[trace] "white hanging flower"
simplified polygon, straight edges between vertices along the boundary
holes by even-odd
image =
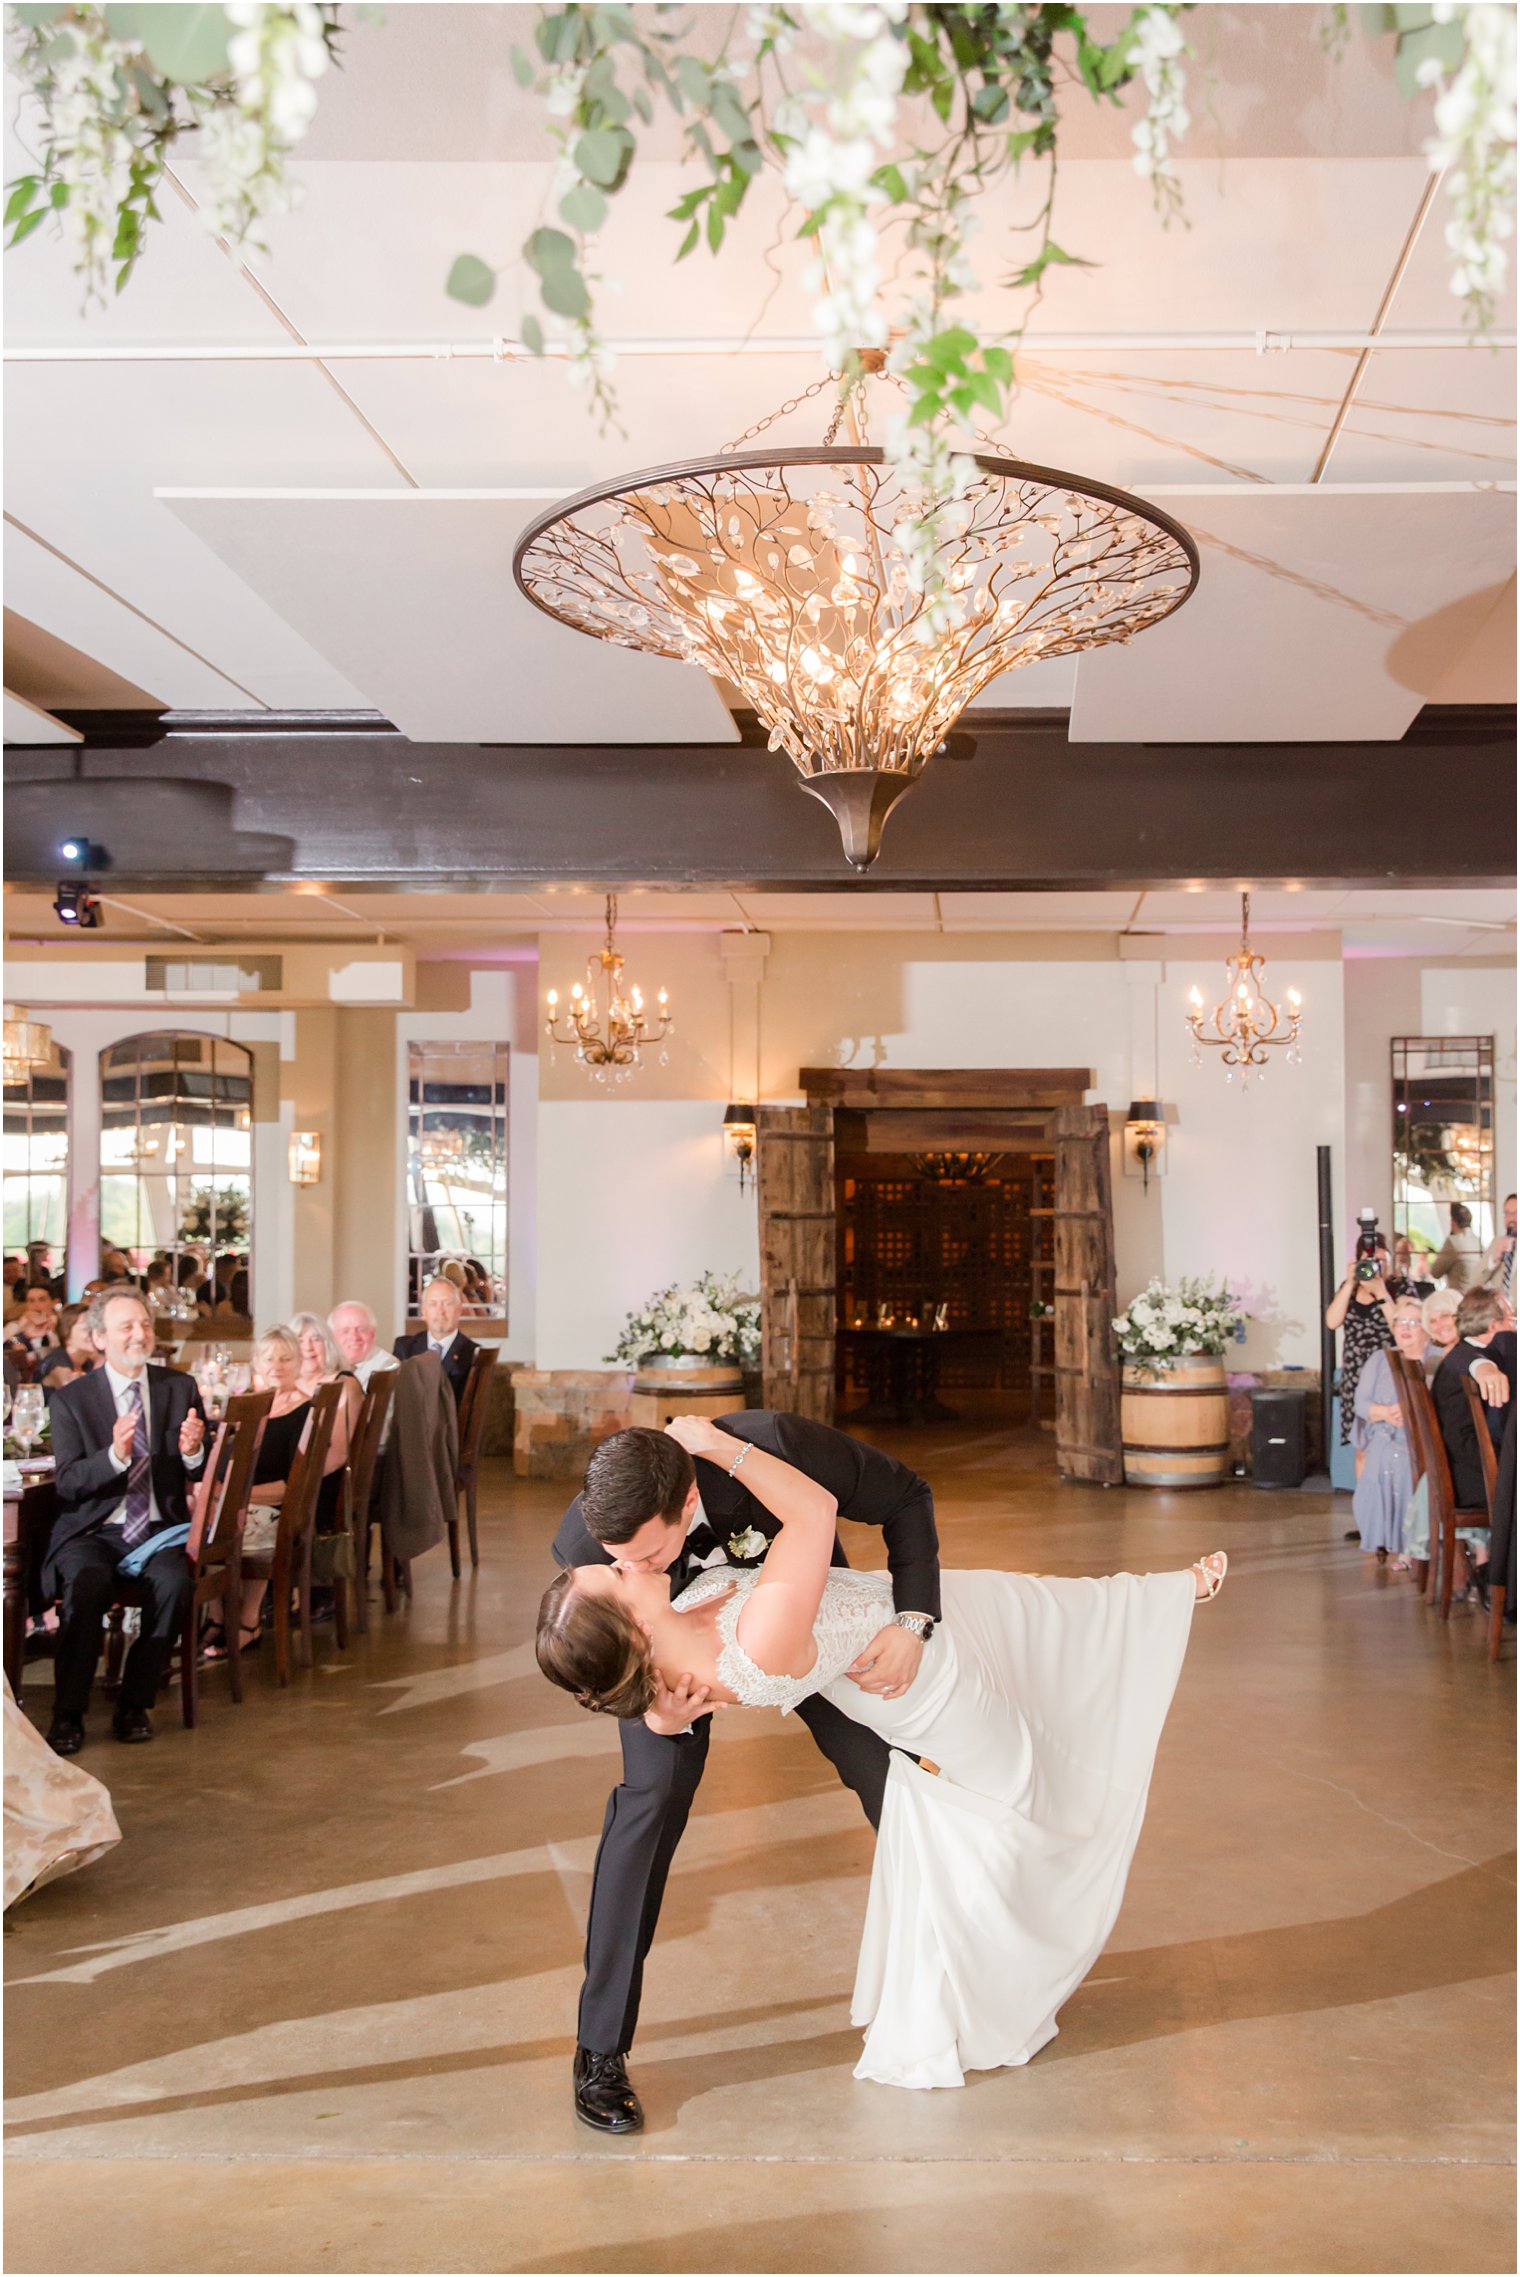
[[[1164,212],[1175,210],[1179,196],[1171,146],[1186,133],[1191,121],[1184,102],[1185,85],[1183,67],[1186,46],[1175,5],[1155,5],[1140,9],[1135,19],[1131,58],[1150,100],[1147,114],[1132,127],[1136,171],[1152,181]]]
[[[1444,236],[1454,261],[1449,285],[1481,327],[1490,323],[1506,278],[1516,180],[1516,12],[1510,5],[1473,4],[1460,11],[1465,40],[1463,60],[1449,81],[1438,58],[1425,58],[1416,74],[1420,85],[1439,89],[1434,109],[1434,132],[1424,147],[1432,171],[1446,171],[1451,214]],[[1452,21],[1457,11],[1448,5],[1433,10],[1437,22]]]

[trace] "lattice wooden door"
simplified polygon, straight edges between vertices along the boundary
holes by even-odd
[[[835,1370],[835,1201],[833,1111],[829,1106],[759,1109],[757,1113],[757,1194],[760,1224],[762,1323],[762,1395],[765,1406],[798,1413],[828,1424],[833,1421]]]
[[[1054,1255],[1056,1430],[1057,1465],[1063,1477],[1103,1484],[1120,1484],[1123,1474],[1120,1422],[1119,1372],[1110,1325],[1117,1310],[1106,1106],[1064,1106],[1056,1109],[1052,1123],[1055,1150]]]

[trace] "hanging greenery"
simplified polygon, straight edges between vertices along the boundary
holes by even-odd
[[[598,236],[660,111],[678,122],[692,180],[671,210],[673,259],[722,255],[730,226],[763,174],[783,182],[797,235],[813,249],[805,280],[824,359],[849,383],[863,350],[886,351],[904,406],[884,447],[902,468],[917,509],[903,536],[920,573],[957,520],[971,462],[954,446],[976,419],[1005,417],[1019,335],[1052,267],[1091,262],[1054,235],[1061,117],[1074,98],[1112,106],[1137,82],[1147,101],[1132,129],[1135,170],[1148,180],[1163,223],[1182,214],[1174,150],[1185,133],[1186,10],[1174,0],[1135,7],[1106,41],[1080,5],[931,5],[905,0],[841,0],[841,4],[734,8],[716,55],[711,52],[714,11],[610,4],[549,7],[538,18],[534,53],[512,50],[517,79],[541,93],[557,164],[543,215],[520,251],[543,311],[521,316],[523,346],[541,354],[551,319],[603,425],[616,420],[611,358],[598,323]],[[183,136],[207,174],[206,224],[234,246],[256,244],[263,218],[295,202],[287,161],[316,108],[316,84],[337,52],[335,7],[234,4],[11,7],[10,63],[36,105],[24,129],[41,151],[37,168],[12,184],[5,214],[14,246],[55,216],[89,292],[123,288],[143,250],[165,161]],[[1506,273],[1515,194],[1515,10],[1511,5],[1425,5],[1360,8],[1368,32],[1393,41],[1400,90],[1435,95],[1429,163],[1447,176],[1452,287],[1477,330],[1490,324]],[[977,244],[984,200],[1014,176],[1039,183],[1030,218],[1006,245]],[[446,289],[466,306],[488,306],[501,281],[495,264],[473,251],[454,260]],[[980,285],[994,283],[1018,298],[1019,324],[993,332],[967,306]],[[1351,36],[1344,6],[1327,11],[1326,46],[1341,53]],[[889,295],[882,269],[887,245],[896,263]]]

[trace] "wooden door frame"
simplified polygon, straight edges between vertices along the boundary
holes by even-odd
[[[928,1069],[803,1068],[797,1082],[813,1114],[823,1111],[814,1128],[828,1133],[831,1152],[838,1116],[912,1111],[946,1117],[945,1145],[954,1146],[953,1116],[1019,1110],[1021,1124],[1039,1133],[1040,1148],[1060,1158],[1056,1142],[1059,1115],[1062,1134],[1068,1137],[1084,1116],[1095,1136],[1107,1128],[1107,1107],[1083,1107],[1094,1078],[1090,1068]],[[1098,1429],[1085,1434],[1102,1442],[1084,1449],[1089,1460],[1078,1475],[1108,1483],[1123,1476],[1118,1431],[1118,1375],[1115,1361],[1112,1386],[1105,1381],[1096,1402]],[[1059,1287],[1056,1304],[1083,1305],[1089,1317],[1114,1302],[1111,1277],[1105,1288],[1080,1291]],[[1110,1273],[1113,1250],[1112,1202],[1105,1160],[1098,1210],[1105,1223]],[[1074,1198],[1056,1191],[1056,1214],[1076,1206]],[[829,1381],[833,1381],[835,1354],[829,1351]]]

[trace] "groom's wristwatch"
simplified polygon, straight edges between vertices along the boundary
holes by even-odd
[[[934,1633],[937,1623],[931,1615],[919,1612],[899,1612],[894,1615],[894,1624],[902,1627],[919,1638],[920,1642],[927,1643]]]

